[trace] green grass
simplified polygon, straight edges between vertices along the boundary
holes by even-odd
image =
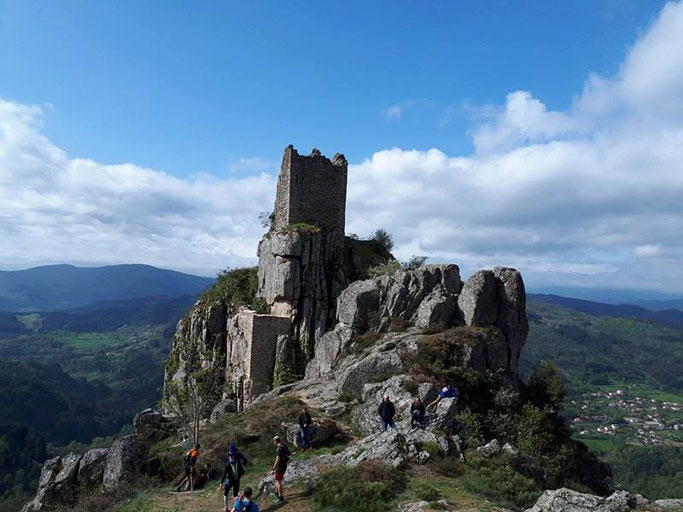
[[[287,229],[294,232],[304,233],[317,234],[321,232],[320,228],[312,224],[306,223],[300,222],[302,223],[294,223],[289,225]]]
[[[29,314],[24,314],[16,316],[17,321],[21,322],[26,328],[33,331],[37,331],[41,328],[42,324],[42,316],[38,313],[33,313]]]
[[[574,439],[582,442],[588,446],[592,450],[598,450],[607,453],[613,450],[614,446],[613,442],[609,439],[605,439],[593,438],[581,436],[575,436]]]

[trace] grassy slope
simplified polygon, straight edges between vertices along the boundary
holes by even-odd
[[[237,415],[227,415],[205,429],[202,439],[202,463],[209,461],[218,467],[230,441],[236,441],[250,461],[242,486],[251,486],[256,491],[259,481],[268,474],[274,458],[274,448],[271,443],[271,435],[282,420],[296,418],[301,402],[295,398],[287,396],[279,398]],[[176,493],[171,491],[173,478],[177,473],[182,449],[173,439],[161,443],[155,447],[154,452],[162,461],[162,478],[165,483],[145,487],[111,510],[119,512],[143,512],[218,511],[222,505],[222,492],[217,489],[217,482],[193,493]],[[390,505],[386,503],[386,510],[392,510],[396,504],[424,499],[428,491],[430,500],[443,498],[458,505],[461,509],[482,510],[495,510],[495,503],[466,490],[461,479],[463,469],[459,468],[452,477],[443,475],[434,465],[412,466],[407,473],[407,484]],[[303,482],[297,486],[286,490],[287,502],[283,505],[275,505],[269,496],[259,497],[258,502],[264,512],[279,510],[283,512],[308,512],[316,509],[309,485]],[[307,458],[339,451],[351,440],[335,440],[332,444],[304,453],[293,453],[293,459]],[[343,429],[350,430],[350,425],[340,424]],[[312,411],[316,418],[322,417],[316,411]]]

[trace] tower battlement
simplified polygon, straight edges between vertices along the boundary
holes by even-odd
[[[272,226],[274,230],[282,230],[293,224],[304,223],[313,225],[325,231],[337,231],[343,235],[345,224],[346,195],[348,164],[343,154],[336,154],[331,161],[314,148],[309,156],[300,155],[291,144],[285,149],[278,181],[274,215]]]

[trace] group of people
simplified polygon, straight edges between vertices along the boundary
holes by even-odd
[[[224,512],[258,512],[259,508],[253,497],[253,489],[246,486],[240,495],[241,480],[245,473],[248,460],[235,443],[229,443],[223,471],[218,488],[223,491]],[[193,448],[187,451],[183,459],[184,467],[184,476],[177,488],[179,490],[186,488],[191,491],[195,489],[199,476],[203,476],[201,481],[214,479],[217,474],[209,462],[203,471],[198,471],[199,451],[201,446],[198,442]],[[272,468],[272,472],[275,483],[275,502],[284,502],[283,480],[289,463],[291,459],[291,453],[288,447],[279,436],[274,436],[273,441],[275,448],[275,458]],[[308,409],[304,407],[299,417],[299,444],[303,450],[313,449],[312,441],[313,421]]]
[[[410,407],[411,423],[412,428],[416,427],[421,428],[425,426],[426,411],[431,411],[436,409],[440,401],[445,398],[459,398],[459,391],[456,385],[446,382],[436,398],[430,403],[426,407],[419,396],[415,397]],[[397,430],[394,419],[396,412],[395,406],[391,401],[389,395],[385,395],[379,405],[377,411],[380,418],[381,428],[383,432],[390,428]]]
[[[246,486],[240,495],[241,480],[248,462],[246,456],[242,454],[235,443],[230,443],[218,489],[223,491],[224,512],[258,512],[259,508],[253,498],[253,489]],[[457,398],[459,394],[458,387],[447,382],[433,401],[425,406],[419,396],[415,396],[410,408],[412,428],[425,426],[426,413],[437,408],[438,404],[445,398]],[[284,501],[283,479],[291,458],[291,453],[288,447],[279,436],[274,436],[273,441],[275,448],[275,458],[272,468],[272,472],[275,483],[275,501],[280,502]],[[202,446],[198,443],[184,455],[184,477],[179,486],[178,491],[186,486],[192,491],[197,483],[199,451]],[[299,444],[302,450],[312,449],[313,419],[305,406],[299,416]],[[385,395],[376,410],[380,418],[382,432],[390,428],[397,429],[394,419],[396,413],[396,409],[389,396]],[[212,480],[218,474],[208,463],[202,475],[205,480]],[[230,493],[234,499],[231,507]]]

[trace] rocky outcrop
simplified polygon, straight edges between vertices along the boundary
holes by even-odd
[[[44,463],[39,480],[38,487],[35,497],[22,508],[22,512],[29,512],[48,509],[52,505],[72,503],[76,498],[77,494],[77,481],[79,466],[81,460],[81,456],[77,454],[69,454],[63,457],[56,457],[49,460]]]
[[[325,418],[323,421],[316,421],[311,428],[309,434],[309,442],[314,446],[318,446],[327,442],[331,439],[341,434],[340,430],[334,421]],[[294,446],[301,447],[300,428],[299,423],[289,422],[282,422],[281,427],[282,431],[287,440]]]
[[[395,351],[391,350],[383,353],[372,353],[357,363],[348,367],[337,373],[336,377],[338,389],[342,392],[347,393],[356,394],[361,392],[365,384],[371,381],[383,380],[393,375],[403,373],[406,367],[405,363]]]
[[[106,490],[110,490],[142,473],[148,446],[135,435],[130,435],[116,439],[109,450],[103,474],[103,485]]]
[[[520,354],[528,334],[528,322],[526,314],[526,298],[524,284],[520,273],[514,269],[502,267],[495,267],[492,271],[488,270],[479,271],[472,275],[465,284],[458,298],[458,306],[461,311],[465,324],[472,327],[498,327],[504,336],[504,342],[493,349],[497,352],[492,359],[496,360],[495,366],[508,368],[512,373],[516,374]]]
[[[426,329],[435,326],[441,326],[445,327],[453,324],[460,319],[457,315],[457,296],[453,294],[445,292],[442,287],[437,287],[421,301],[414,316],[414,325],[419,328]]]
[[[370,317],[372,313],[377,311],[379,307],[379,289],[377,283],[371,279],[361,281],[357,281],[352,283],[341,292],[337,302],[337,320],[340,324],[344,324],[354,332],[365,332],[370,326]]]
[[[83,457],[80,462],[77,480],[79,486],[89,486],[96,485],[102,482],[108,454],[109,450],[105,448],[89,450]]]
[[[509,357],[509,365],[512,371],[516,373],[521,350],[525,342],[529,331],[529,327],[526,312],[526,294],[523,280],[520,273],[515,269],[500,267],[494,267],[493,272],[497,280],[497,295],[499,303],[499,309],[496,324],[502,331],[507,339],[510,352]]]
[[[670,512],[679,512],[683,511],[683,497],[678,499],[661,499],[653,501],[653,508],[656,510],[660,510]]]
[[[449,264],[445,265],[425,265],[415,270],[409,271],[403,271],[377,278],[377,284],[380,290],[377,330],[382,331],[388,330],[394,321],[399,320],[409,323],[414,320],[414,316],[423,300],[433,292],[437,292],[430,301],[434,304],[436,297],[451,298],[459,293],[462,285],[458,265]],[[446,320],[449,322],[456,319],[452,318]]]
[[[200,301],[179,321],[173,339],[172,347],[166,362],[164,384],[164,396],[168,395],[172,386],[186,386],[188,378],[192,378],[193,372],[198,368],[206,369],[213,368],[220,374],[224,373],[226,361],[227,321],[230,306],[221,300],[207,301]]]
[[[494,325],[498,317],[497,288],[496,279],[492,271],[488,270],[480,270],[472,275],[465,283],[458,298],[458,305],[462,313],[465,324],[469,326],[487,326]]]
[[[582,493],[566,488],[561,489],[545,491],[538,500],[534,506],[527,510],[527,512],[626,512],[635,508],[635,503],[631,495],[624,491],[618,491],[606,498]]]
[[[161,412],[150,409],[146,409],[135,415],[133,422],[133,426],[136,436],[147,444],[151,445],[164,439],[170,435],[170,424]]]
[[[216,421],[219,418],[227,414],[237,412],[237,405],[236,401],[230,398],[225,397],[220,401],[219,401],[213,409],[211,413],[210,418],[212,422]]]
[[[497,439],[493,439],[484,445],[477,448],[476,451],[477,454],[486,458],[489,458],[498,455],[501,451],[500,443]]]

